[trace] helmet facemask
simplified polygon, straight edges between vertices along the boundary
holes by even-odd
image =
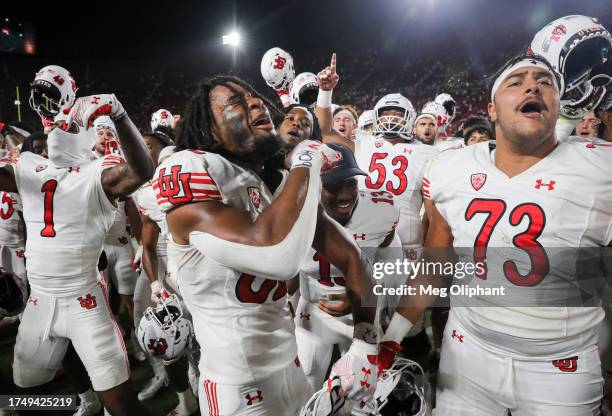
[[[387,137],[400,137],[406,140],[410,140],[410,130],[411,126],[408,126],[408,109],[397,107],[384,107],[377,110],[375,121],[374,119],[373,133],[377,135],[381,134]],[[392,109],[402,111],[403,111],[403,116],[393,115],[382,115],[383,111]]]
[[[40,116],[49,119],[53,119],[66,104],[62,98],[61,93],[57,87],[43,80],[36,80],[31,86],[31,91],[29,101],[31,108]]]

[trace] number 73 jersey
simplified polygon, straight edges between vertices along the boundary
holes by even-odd
[[[435,147],[424,144],[417,140],[394,145],[383,138],[376,138],[371,135],[359,132],[356,137],[355,154],[358,165],[369,176],[359,176],[359,188],[371,191],[386,191],[392,193],[399,204],[400,212],[400,219],[397,229],[403,247],[417,248],[422,246],[423,234],[421,215],[421,210],[423,203],[421,192],[423,172],[428,161],[438,153]]]
[[[570,299],[583,299],[573,296],[582,291],[586,282],[593,283],[598,276],[581,268],[582,254],[590,247],[589,253],[602,254],[597,247],[607,246],[612,238],[612,147],[573,137],[561,141],[551,153],[522,173],[510,178],[494,165],[495,151],[491,152],[487,143],[441,153],[431,164],[424,178],[423,196],[431,199],[452,230],[454,247],[461,261],[484,264],[483,268],[464,282],[470,286],[504,286],[507,294],[500,296],[479,295],[474,297],[458,296],[451,298],[451,304],[456,310],[460,322],[485,339],[494,332],[536,341],[532,343],[514,343],[511,339],[491,341],[507,351],[531,355],[540,354],[538,348],[529,351],[521,350],[521,345],[538,345],[548,352],[578,347],[571,342],[583,343],[596,338],[603,311],[598,307],[586,307],[580,302],[571,304]]]
[[[30,152],[24,152],[13,166],[18,192],[22,200],[23,214],[27,230],[26,253],[29,284],[39,292],[54,297],[70,296],[81,292],[97,282],[97,263],[105,237],[113,223],[117,210],[105,194],[101,182],[101,174],[103,170],[122,162],[119,156],[111,155],[71,168],[56,168],[47,159]]]

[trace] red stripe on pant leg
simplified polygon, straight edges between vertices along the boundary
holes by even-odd
[[[217,393],[217,383],[213,383],[213,393],[215,412],[215,416],[218,416],[219,414],[218,402]]]
[[[131,369],[129,363],[128,355],[127,350],[118,325],[112,312],[109,302],[109,296],[105,282],[101,281],[98,281],[98,284],[102,290],[104,295],[105,304],[115,330],[115,332],[118,337],[124,356],[125,363],[128,371],[128,378],[131,378]]]
[[[210,398],[209,385],[209,380],[205,380],[203,384],[204,384],[205,393],[208,404],[209,412],[209,416],[213,416],[212,406]]]

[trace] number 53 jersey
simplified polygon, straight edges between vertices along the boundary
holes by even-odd
[[[397,232],[404,248],[418,248],[422,247],[423,235],[421,212],[423,202],[421,193],[422,179],[427,162],[439,152],[435,147],[424,144],[417,140],[394,145],[383,138],[379,138],[358,132],[356,137],[355,154],[359,167],[366,172],[369,176],[359,176],[359,188],[371,191],[386,191],[393,194],[400,207],[400,220],[397,228]]]
[[[423,181],[424,198],[430,198],[450,227],[454,240],[453,245],[462,262],[481,263],[483,267],[461,282],[470,287],[505,287],[505,295],[452,296],[450,301],[460,323],[485,342],[508,353],[523,356],[549,356],[569,351],[595,343],[603,311],[595,302],[583,307],[582,301],[572,303],[575,294],[580,293],[585,283],[593,283],[598,274],[581,270],[582,253],[588,248],[600,255],[599,247],[608,245],[612,239],[612,147],[573,137],[560,141],[551,153],[522,173],[510,178],[494,165],[495,151],[491,152],[487,143],[442,153],[430,165]]]
[[[105,194],[101,182],[101,171],[120,163],[122,159],[115,155],[109,155],[74,168],[56,168],[47,159],[30,152],[24,152],[13,166],[18,192],[22,200],[23,212],[27,232],[26,251],[28,277],[30,285],[38,292],[53,297],[61,297],[81,294],[97,282],[97,263],[105,237],[114,220],[117,210]]]

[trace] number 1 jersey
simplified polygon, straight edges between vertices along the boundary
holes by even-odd
[[[79,294],[98,281],[97,264],[105,237],[113,222],[117,209],[110,201],[102,188],[101,175],[103,170],[121,163],[122,159],[113,154],[76,167],[68,168],[56,168],[47,159],[30,152],[23,152],[13,166],[18,192],[21,198],[27,233],[26,250],[28,280],[33,289],[48,296],[61,297]]]

